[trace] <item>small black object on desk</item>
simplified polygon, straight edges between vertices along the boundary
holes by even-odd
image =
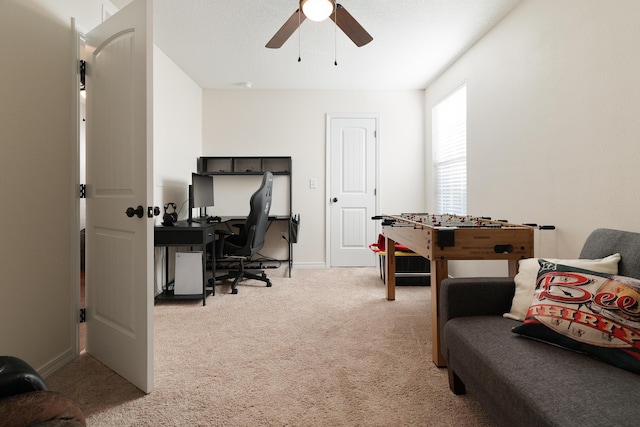
[[[178,214],[176,210],[176,203],[170,202],[164,205],[164,210],[163,221],[162,225],[167,226],[172,226],[178,219]]]

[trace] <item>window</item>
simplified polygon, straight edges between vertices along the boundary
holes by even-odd
[[[467,127],[466,98],[466,85],[463,85],[435,106],[432,111],[432,129],[435,213],[441,214],[446,213],[460,215],[467,215],[467,207],[466,131]]]

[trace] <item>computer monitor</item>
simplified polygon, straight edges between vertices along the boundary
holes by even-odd
[[[193,209],[199,209],[199,215],[202,219],[206,219],[206,207],[214,207],[214,185],[213,176],[207,175],[201,175],[196,173],[192,173],[192,183],[189,187],[189,220],[194,221],[192,214]]]

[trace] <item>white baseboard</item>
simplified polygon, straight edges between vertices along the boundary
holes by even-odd
[[[76,356],[73,349],[69,348],[68,350],[61,354],[57,357],[51,360],[43,366],[36,370],[44,379],[58,370],[68,363],[74,360]]]
[[[317,262],[299,263],[293,262],[293,267],[294,271],[296,268],[303,269],[314,269],[327,268],[326,263],[322,262]]]

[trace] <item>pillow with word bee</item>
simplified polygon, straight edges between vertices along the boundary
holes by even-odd
[[[509,313],[504,313],[504,317],[516,320],[523,321],[528,309],[535,290],[536,279],[539,268],[539,258],[527,258],[519,261],[518,272],[514,278],[516,288]],[[547,261],[570,266],[582,268],[604,273],[617,274],[620,255],[621,254],[617,253],[601,259],[547,259]]]
[[[609,274],[558,264],[541,259],[534,295],[523,324],[512,329],[514,333],[591,355],[609,364],[640,374],[640,280],[622,276]]]

